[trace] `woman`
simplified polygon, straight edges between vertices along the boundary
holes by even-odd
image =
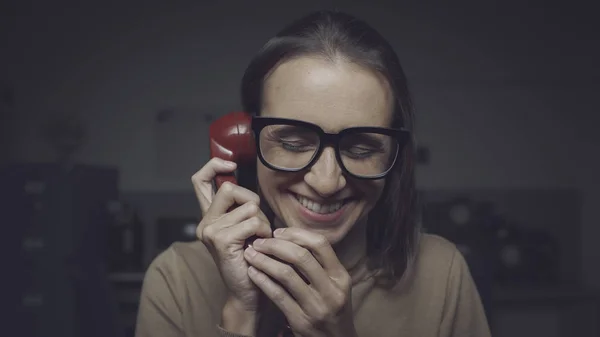
[[[419,233],[415,197],[414,166],[413,113],[403,70],[391,46],[374,30],[362,21],[343,13],[322,11],[309,15],[290,25],[269,41],[251,62],[242,80],[242,99],[245,111],[254,114],[253,128],[259,154],[254,174],[257,185],[256,191],[227,183],[214,194],[211,183],[216,174],[235,171],[236,163],[212,159],[191,178],[204,216],[197,229],[198,242],[175,244],[152,262],[145,278],[138,315],[136,336],[249,336],[278,334],[282,329],[299,336],[479,336],[490,336],[480,299],[464,260],[453,244],[438,237]],[[246,248],[245,243],[250,236],[259,238]]]

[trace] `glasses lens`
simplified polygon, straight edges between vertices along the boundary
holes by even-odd
[[[269,125],[262,129],[259,136],[259,144],[261,153],[264,159],[271,165],[277,168],[285,170],[295,170],[304,168],[311,161],[319,147],[320,140],[318,134],[314,131],[308,128],[298,126],[286,125]]]
[[[351,133],[343,136],[340,142],[340,152],[343,164],[348,171],[356,176],[367,177],[374,177],[382,174],[388,171],[395,162],[398,151],[399,145],[395,138],[387,135],[376,133]]]

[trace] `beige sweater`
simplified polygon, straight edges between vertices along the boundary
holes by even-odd
[[[374,285],[372,278],[354,268],[351,272],[354,281],[352,299],[356,327],[359,337],[484,337],[491,336],[480,299],[465,261],[454,245],[441,237],[424,234],[421,238],[413,273],[406,283],[390,291]],[[226,289],[210,254],[201,242],[188,243],[176,243],[156,258],[150,266],[146,274],[142,291],[137,321],[136,337],[166,337],[235,336],[220,329],[221,312],[226,299]]]

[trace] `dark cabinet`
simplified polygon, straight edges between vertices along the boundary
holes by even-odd
[[[18,316],[8,324],[15,324],[14,329],[8,329],[23,337],[54,336],[120,336],[120,329],[117,323],[116,302],[107,276],[106,263],[106,230],[111,218],[107,206],[109,202],[118,198],[118,172],[115,168],[79,165],[66,169],[53,164],[21,164],[4,167],[1,172],[0,200],[3,206],[3,247],[7,250],[10,270],[5,276],[8,283],[7,302]]]

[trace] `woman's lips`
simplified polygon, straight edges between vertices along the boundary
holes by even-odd
[[[291,197],[297,206],[299,214],[309,223],[327,223],[334,222],[340,219],[344,214],[348,208],[350,204],[346,199],[338,210],[330,213],[319,213],[307,208],[300,202],[295,194],[291,194]]]

